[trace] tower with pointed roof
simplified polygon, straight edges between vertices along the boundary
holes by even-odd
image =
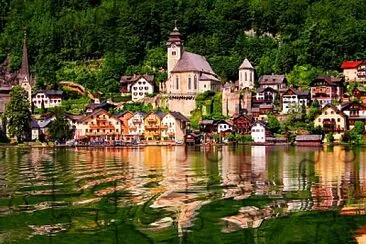
[[[170,76],[172,70],[180,59],[181,59],[183,52],[183,43],[181,38],[181,34],[176,26],[173,30],[169,35],[167,43],[167,53],[168,61],[167,68],[168,76]]]
[[[31,104],[32,97],[31,99],[32,91],[32,78],[29,71],[29,67],[27,49],[27,44],[26,33],[24,33],[23,47],[22,62],[20,70],[18,71],[17,78],[17,82],[21,87],[27,91],[29,101]]]
[[[238,84],[240,89],[247,88],[248,88],[252,89],[254,86],[254,69],[252,65],[246,57],[245,59],[242,63],[239,68],[239,84]]]

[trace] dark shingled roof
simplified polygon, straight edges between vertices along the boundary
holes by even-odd
[[[154,75],[150,75],[146,74],[142,75],[138,74],[134,74],[133,76],[121,76],[120,81],[120,83],[133,83],[137,81],[141,78],[143,78],[148,82],[152,84],[153,84],[154,79]]]
[[[171,115],[177,119],[185,122],[186,122],[190,121],[182,114],[179,112],[173,111],[169,113],[171,114]]]
[[[321,75],[317,77],[312,81],[311,85],[313,85],[313,83],[319,80],[321,80],[325,81],[328,85],[333,86],[339,86],[344,79],[342,77],[338,78],[337,77],[322,75]]]

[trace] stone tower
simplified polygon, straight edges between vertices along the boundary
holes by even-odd
[[[253,67],[247,58],[245,58],[245,59],[239,68],[239,89],[248,88],[252,89],[254,86],[254,69]]]
[[[27,52],[27,46],[26,33],[24,33],[23,50],[22,62],[21,67],[18,73],[17,78],[18,83],[22,88],[26,90],[30,104],[31,104],[32,98],[31,99],[32,91],[32,78],[29,71],[28,57]]]
[[[183,52],[183,43],[181,38],[181,34],[176,26],[173,30],[169,35],[167,43],[167,57],[168,61],[167,65],[168,79],[169,79],[172,70],[180,59],[181,59]]]

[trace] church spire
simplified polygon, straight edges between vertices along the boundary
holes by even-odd
[[[30,82],[30,77],[28,60],[27,47],[27,36],[25,31],[24,33],[23,47],[22,62],[21,67],[18,74],[18,79],[19,83],[28,82]]]

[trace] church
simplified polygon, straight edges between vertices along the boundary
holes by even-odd
[[[212,69],[205,57],[197,54],[185,51],[183,45],[182,37],[177,27],[176,26],[169,36],[167,43],[167,67],[168,77],[165,89],[168,96],[168,106],[170,110],[180,112],[187,117],[191,117],[191,113],[196,107],[196,103],[195,99],[197,95],[206,91],[221,91],[221,84],[219,78]]]

